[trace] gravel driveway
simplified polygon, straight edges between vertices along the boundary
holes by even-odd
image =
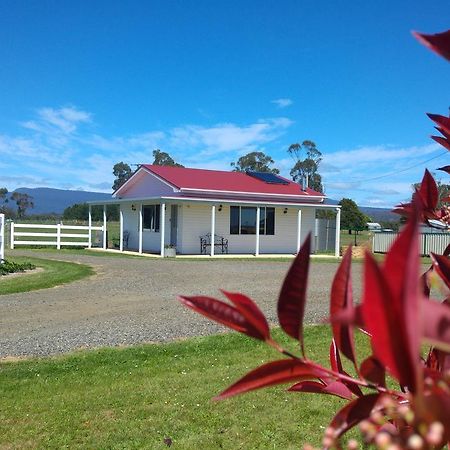
[[[63,253],[59,254],[21,250],[13,254],[85,263],[92,266],[96,272],[95,276],[62,286],[33,292],[0,296],[0,357],[27,355],[50,355],[88,347],[127,345],[148,342],[159,342],[191,336],[205,335],[226,330],[183,307],[176,299],[178,294],[202,294],[220,296],[219,288],[243,292],[257,301],[272,323],[276,323],[276,303],[278,292],[290,262],[254,260],[216,260],[212,261],[168,260],[106,256],[102,257]],[[330,285],[338,264],[312,262],[306,319],[310,323],[317,322],[327,314]],[[355,285],[359,287],[361,264],[354,264],[353,270]]]

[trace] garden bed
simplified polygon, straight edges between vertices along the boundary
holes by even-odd
[[[29,262],[18,262],[6,260],[0,265],[0,276],[11,275],[9,274],[20,273],[36,269],[35,265]]]

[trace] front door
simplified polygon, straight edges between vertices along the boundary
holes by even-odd
[[[177,231],[178,211],[178,206],[176,205],[171,205],[171,217],[170,221],[171,225],[170,230],[170,244],[174,246],[176,246],[177,242]]]

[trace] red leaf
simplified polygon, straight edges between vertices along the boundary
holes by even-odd
[[[432,135],[431,138],[448,150],[450,151],[450,144],[449,140],[445,138],[440,136],[436,136]],[[440,169],[439,169],[437,170],[442,170]]]
[[[444,166],[437,169],[438,170],[443,171],[449,174],[450,174],[450,165],[446,165],[448,166]],[[450,149],[450,144],[449,146],[449,151]]]
[[[366,330],[363,329],[365,328],[364,319],[362,313],[362,306],[357,304],[354,308],[342,311],[335,314],[330,320],[331,323],[337,323],[347,325],[352,325],[361,329],[362,332],[368,334]]]
[[[222,290],[223,294],[233,303],[238,310],[251,325],[260,332],[262,336],[266,339],[270,339],[270,331],[268,323],[264,315],[254,301],[248,297],[242,294],[238,293],[233,293]]]
[[[427,298],[429,298],[431,290],[430,286],[429,277],[432,273],[433,272],[432,267],[423,273],[420,279],[423,295]]]
[[[450,60],[450,30],[444,32],[435,34],[424,34],[416,32],[413,32],[413,35],[424,45],[429,48],[436,53],[442,56],[448,60]]]
[[[309,265],[311,238],[311,234],[308,235],[286,276],[279,296],[278,305],[278,316],[280,324],[284,331],[290,336],[300,341],[303,349],[303,321],[306,299],[306,293]]]
[[[450,243],[446,248],[443,253],[443,256],[450,256]]]
[[[335,415],[329,426],[330,427],[335,429],[335,438],[338,438],[350,429],[362,421],[369,417],[381,394],[371,394],[361,397],[359,397],[348,404]]]
[[[440,303],[436,301],[430,300],[422,302],[422,312],[423,334],[423,338],[439,349],[450,352],[450,304],[446,302]]]
[[[435,127],[435,129],[439,131],[447,140],[450,139],[450,132],[446,131],[444,128],[440,127]],[[450,125],[450,120],[448,122]],[[444,117],[446,116],[441,116]]]
[[[449,289],[450,287],[450,260],[447,256],[443,256],[433,253],[431,253],[432,264],[434,269],[440,277],[444,282]],[[448,246],[446,250],[447,252]]]
[[[342,311],[346,311],[350,313],[353,308],[352,283],[351,276],[351,259],[352,251],[350,246],[344,256],[335,275],[331,289],[330,314],[334,339],[340,351],[356,365],[356,358],[355,353],[353,327],[345,324],[334,323],[332,318]]]
[[[287,390],[296,392],[319,393],[333,395],[349,400],[353,399],[353,394],[342,382],[336,381],[326,385],[318,382],[311,381],[305,380],[307,381],[302,381],[294,385]]]
[[[238,394],[265,387],[289,382],[298,380],[323,378],[327,376],[326,372],[311,366],[307,363],[301,361],[297,359],[284,359],[265,364],[257,368],[250,372],[216,397],[215,400],[221,400]]]
[[[398,205],[392,210],[392,212],[403,216],[408,217],[412,214],[413,214],[413,210],[412,203],[402,203]]]
[[[433,121],[442,129],[448,133],[450,133],[450,118],[442,115],[437,114],[427,113],[428,117]]]
[[[341,361],[338,348],[337,347],[335,340],[333,339],[331,343],[329,351],[330,361],[331,367],[334,372],[343,373],[343,370]]]
[[[437,383],[431,387],[431,388],[421,399],[417,399],[415,405],[415,420],[418,424],[423,423],[430,424],[434,422],[441,422],[444,426],[443,440],[437,445],[433,448],[443,448],[445,444],[450,441],[450,395],[448,387],[445,383]]]
[[[418,357],[419,353],[418,300],[419,285],[417,240],[417,225],[415,220],[411,220],[396,240],[387,255],[383,273],[372,256],[366,253],[365,266],[363,308],[363,315],[367,329],[372,336],[372,344],[375,355],[402,384],[414,392],[418,376],[419,366]]]
[[[364,379],[378,386],[385,387],[385,370],[382,364],[374,356],[370,356],[362,362],[360,369],[360,373]]]
[[[179,299],[184,305],[205,316],[230,328],[260,340],[265,340],[266,336],[261,333],[259,329],[255,328],[236,308],[214,298],[203,296],[194,296],[190,297],[184,296],[180,296]]]
[[[392,300],[387,308],[392,317],[390,334],[398,340],[395,344],[391,344],[392,349],[398,346],[397,351],[405,361],[405,365],[400,364],[399,355],[395,356],[398,362],[396,371],[401,377],[401,385],[408,385],[412,391],[418,378],[420,369],[419,359],[420,347],[420,330],[418,326],[420,319],[420,302],[422,298],[419,270],[420,266],[419,253],[419,235],[417,218],[419,211],[414,209],[414,214],[407,225],[394,242],[386,256],[383,269],[383,273],[392,294]],[[437,187],[430,173],[426,171],[424,178],[428,191],[433,190],[432,186]],[[392,368],[387,362],[379,358],[387,367]],[[376,356],[380,356],[377,352]]]
[[[435,379],[440,379],[442,375],[441,372],[445,372],[450,370],[450,352],[443,351],[436,348],[432,348],[429,353],[426,361],[426,365],[431,371],[425,371],[425,377],[429,376]]]
[[[425,168],[425,173],[422,180],[418,193],[421,199],[423,208],[426,211],[434,211],[437,206],[439,198],[439,193],[438,188],[434,179],[430,172]]]
[[[350,376],[343,368],[340,356],[339,351],[333,338],[330,348],[330,360],[331,366],[333,371],[350,377]],[[361,390],[357,384],[348,380],[342,380],[342,383],[352,392],[357,396],[364,396]]]

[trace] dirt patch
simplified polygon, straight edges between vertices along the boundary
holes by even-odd
[[[42,272],[46,269],[44,269],[40,267],[36,267],[35,269],[26,270],[21,272],[16,272],[3,275],[0,276],[0,281],[17,277],[25,276]]]
[[[0,357],[0,364],[3,363],[10,363],[22,361],[26,359],[28,359],[28,357],[24,356],[7,356],[3,357]]]
[[[352,258],[363,258],[366,252],[366,251],[370,251],[370,247],[364,245],[362,246],[352,246]],[[342,246],[341,249],[341,256],[343,256],[346,252],[348,250],[349,246]]]

